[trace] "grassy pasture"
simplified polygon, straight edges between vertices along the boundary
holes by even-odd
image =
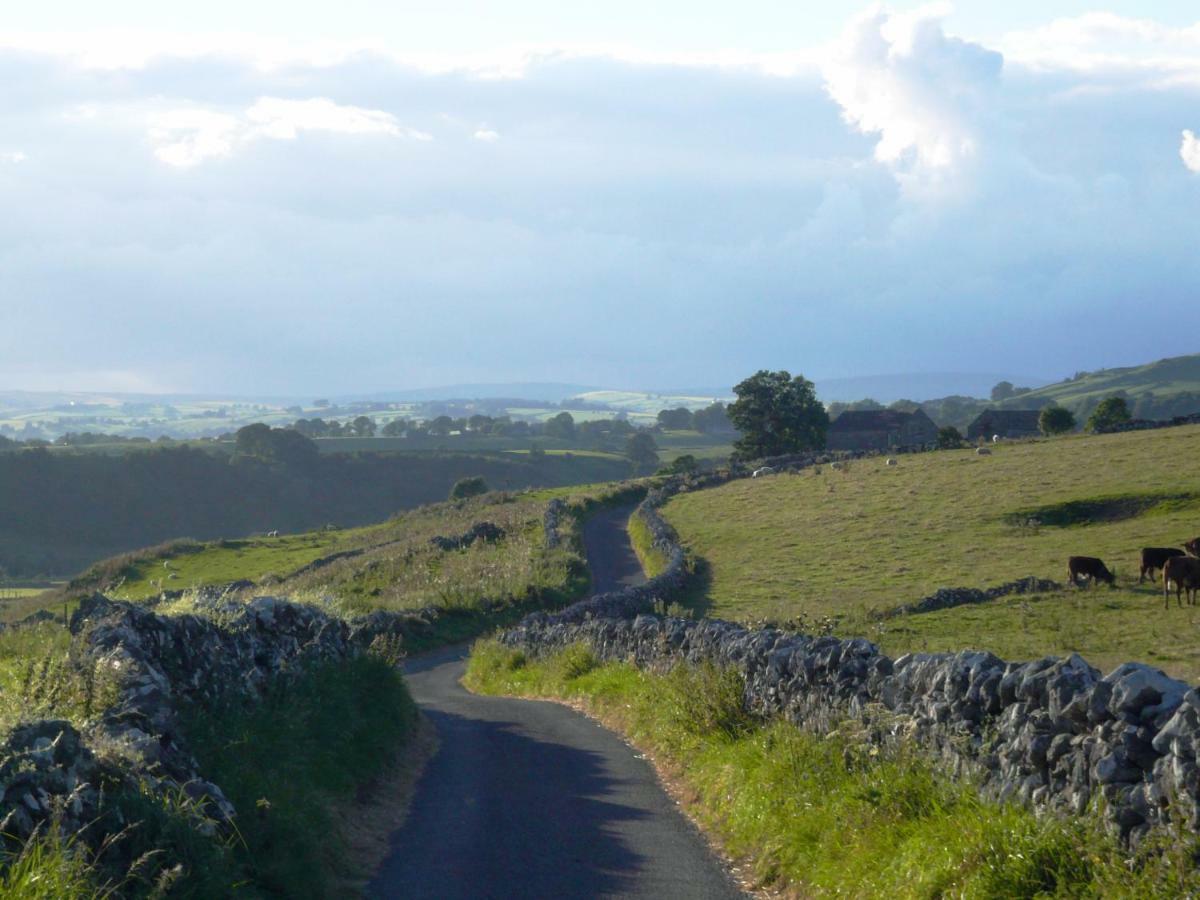
[[[1079,651],[1101,669],[1129,659],[1148,661],[1180,677],[1200,680],[1200,606],[1163,611],[1161,583],[1137,585],[1141,546],[1177,546],[1200,533],[1200,427],[998,445],[990,457],[967,450],[899,457],[899,465],[888,468],[882,458],[852,462],[846,470],[740,481],[673,499],[663,511],[691,552],[701,558],[701,577],[687,602],[706,614],[741,620],[798,618],[811,630],[829,621],[836,632],[866,634],[890,652],[983,648],[1017,659]],[[1030,575],[1065,582],[1068,555],[1101,556],[1117,574],[1117,588],[1074,589],[880,621],[875,614],[919,599],[943,587],[986,587]]]
[[[472,636],[482,629],[503,624],[537,606],[554,605],[577,598],[587,587],[586,568],[572,541],[550,551],[543,546],[542,518],[549,500],[558,497],[582,508],[616,495],[611,481],[591,485],[544,489],[516,494],[493,493],[465,501],[434,504],[402,513],[381,524],[359,528],[209,542],[177,541],[100,562],[62,591],[46,595],[52,609],[61,609],[62,599],[101,590],[111,596],[134,601],[148,600],[165,590],[183,592],[183,596],[158,609],[168,613],[194,610],[194,589],[246,579],[255,582],[254,593],[269,593],[318,604],[339,614],[352,615],[380,609],[400,610],[433,607],[455,614],[441,618],[427,639],[431,645]],[[434,536],[457,537],[485,520],[502,528],[505,537],[493,543],[479,541],[464,549],[442,550],[429,541]],[[560,526],[568,536],[575,527],[575,518],[565,515]]]

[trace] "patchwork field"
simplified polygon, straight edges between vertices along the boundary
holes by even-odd
[[[856,461],[844,469],[739,481],[673,499],[663,511],[699,564],[700,577],[687,602],[700,613],[740,620],[797,620],[804,629],[865,634],[891,652],[984,648],[1013,659],[1079,652],[1101,668],[1130,659],[1150,662],[1179,677],[1200,680],[1200,606],[1163,611],[1161,583],[1138,584],[1138,556],[1141,546],[1177,546],[1200,533],[1200,427],[998,445],[989,457],[966,450],[898,457],[898,466],[888,468],[882,458]],[[986,587],[1032,575],[1065,583],[1068,555],[1101,556],[1117,576],[1117,588],[1070,589],[881,620],[879,613],[910,603],[943,587]]]

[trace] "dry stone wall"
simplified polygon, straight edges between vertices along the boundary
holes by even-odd
[[[771,629],[751,630],[718,619],[697,621],[641,614],[632,619],[612,616],[532,617],[500,636],[504,643],[538,655],[584,641],[604,660],[630,661],[647,668],[708,661],[735,668],[744,675],[746,705],[764,715],[780,715],[806,728],[826,733],[848,717],[876,723],[878,741],[913,740],[951,764],[953,771],[973,773],[996,796],[1080,814],[1097,800],[1122,837],[1136,841],[1172,815],[1192,829],[1200,828],[1200,695],[1188,685],[1144,664],[1126,663],[1105,676],[1077,655],[1014,664],[982,651],[905,655],[893,661],[868,640],[805,636]]]
[[[104,792],[125,787],[166,792],[185,791],[219,828],[232,822],[237,813],[219,786],[204,777],[180,729],[179,716],[184,704],[208,705],[231,694],[253,701],[280,679],[289,677],[310,663],[349,660],[378,642],[390,650],[401,649],[414,639],[430,635],[446,611],[434,607],[400,612],[377,611],[348,621],[317,608],[263,595],[243,602],[233,595],[255,589],[254,583],[243,581],[193,592],[200,615],[159,616],[150,605],[115,601],[98,594],[83,601],[69,623],[79,654],[74,664],[117,683],[117,699],[80,729],[62,718],[23,722],[0,736],[0,835],[20,841],[58,815],[62,829],[95,846],[103,840],[111,824],[102,814]],[[557,524],[566,507],[556,499],[546,511],[547,544],[558,544]],[[483,522],[455,542],[492,539],[499,528]],[[33,624],[53,616],[42,612],[21,624]],[[175,599],[182,592],[170,592],[159,599]]]
[[[346,661],[362,652],[380,635],[408,635],[420,616],[380,613],[350,623],[315,608],[270,597],[258,597],[245,604],[211,595],[198,601],[205,615],[162,616],[143,606],[111,600],[98,594],[84,601],[69,622],[79,652],[75,665],[116,682],[116,700],[81,728],[59,718],[22,723],[0,737],[0,833],[10,839],[24,839],[57,814],[63,829],[96,846],[115,825],[102,815],[104,794],[123,787],[160,792],[186,792],[217,828],[232,822],[237,812],[219,787],[204,777],[180,728],[180,712],[185,704],[207,705],[230,694],[254,701],[270,686],[301,671],[308,663]]]
[[[1200,692],[1152,667],[1129,662],[1104,675],[1077,655],[1011,663],[982,651],[907,655],[892,660],[868,640],[808,636],[769,628],[753,630],[718,620],[690,620],[652,615],[656,600],[668,598],[687,580],[686,561],[675,534],[656,510],[672,494],[726,480],[736,472],[698,481],[675,479],[650,494],[638,509],[670,564],[664,572],[644,585],[589,598],[555,614],[535,613],[499,636],[502,642],[536,656],[585,641],[603,659],[656,668],[707,661],[738,670],[744,676],[746,706],[762,715],[781,716],[807,729],[827,733],[849,717],[867,723],[876,741],[914,741],[959,774],[972,774],[993,796],[1077,815],[1096,805],[1123,839],[1135,844],[1157,826],[1172,822],[1200,830]],[[905,610],[919,612],[1016,593],[1057,588],[1056,583],[1026,579],[983,591],[944,589]]]

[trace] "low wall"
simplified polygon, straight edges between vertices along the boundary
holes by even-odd
[[[11,839],[24,839],[57,814],[63,830],[94,846],[103,840],[111,824],[102,817],[104,793],[123,787],[167,793],[184,790],[218,826],[231,822],[237,813],[218,785],[207,781],[189,750],[178,719],[184,703],[206,705],[231,696],[257,700],[268,687],[316,662],[347,660],[364,651],[378,635],[396,636],[419,622],[419,617],[384,613],[349,623],[312,607],[261,596],[245,604],[214,597],[200,601],[208,615],[161,616],[143,606],[111,600],[97,593],[82,602],[69,623],[76,645],[71,663],[98,680],[115,680],[117,699],[80,730],[66,720],[48,719],[22,723],[0,737],[0,833]]]
[[[771,628],[752,630],[720,620],[696,621],[652,615],[656,600],[669,599],[687,580],[685,557],[674,532],[656,511],[672,494],[718,483],[745,473],[734,472],[702,480],[672,479],[637,508],[669,563],[664,573],[643,585],[589,598],[555,614],[535,613],[499,636],[502,643],[537,656],[585,641],[602,659],[658,668],[707,661],[734,668],[744,676],[746,706],[763,715],[783,717],[807,729],[825,734],[848,717],[867,722],[879,742],[912,741],[946,762],[953,773],[974,775],[993,796],[1078,815],[1095,802],[1123,839],[1135,844],[1155,827],[1174,820],[1195,831],[1200,826],[1200,692],[1150,666],[1127,662],[1104,676],[1078,655],[1017,663],[981,651],[907,655],[892,660],[868,640],[805,636]],[[1057,583],[1026,579],[986,590],[944,589],[900,611],[918,613],[1015,593],[1058,588]],[[807,458],[791,464],[805,466],[817,461]]]
[[[1076,655],[1013,664],[986,652],[966,651],[955,654],[911,654],[892,660],[866,639],[816,638],[769,629],[753,631],[718,620],[693,621],[642,614],[635,618],[529,619],[500,636],[503,643],[536,655],[586,641],[602,659],[653,667],[706,660],[736,669],[744,675],[747,706],[763,715],[780,715],[810,730],[827,733],[848,716],[877,724],[879,741],[915,741],[948,762],[955,773],[973,773],[993,795],[1075,813],[1082,813],[1095,798],[1103,798],[1105,812],[1123,838],[1136,840],[1174,814],[1192,830],[1200,826],[1200,693],[1148,666],[1128,662],[1105,676]]]

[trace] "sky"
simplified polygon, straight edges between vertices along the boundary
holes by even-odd
[[[1200,279],[1200,14],[1181,3],[1016,2],[873,6],[845,2],[643,3],[466,2],[309,4],[208,2],[43,3],[5,11],[0,40],[0,389],[342,395],[465,382],[554,381],[631,388],[726,386],[763,367],[824,379],[895,373],[1008,372],[1046,378],[1200,351],[1196,297]]]

